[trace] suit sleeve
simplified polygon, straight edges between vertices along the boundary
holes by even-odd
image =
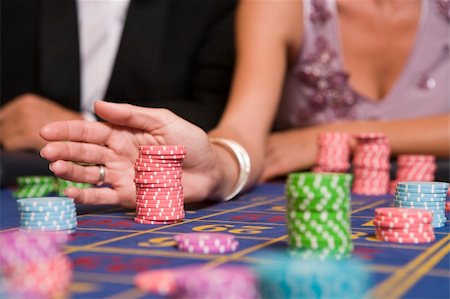
[[[191,67],[191,75],[188,79],[187,98],[177,98],[168,100],[161,99],[160,107],[166,107],[185,119],[199,126],[205,130],[210,130],[216,126],[222,114],[228,98],[232,77],[235,58],[234,33],[234,19],[235,1],[218,1],[219,4],[227,2],[227,6],[217,7],[218,14],[212,17],[210,24],[205,30],[197,48]]]

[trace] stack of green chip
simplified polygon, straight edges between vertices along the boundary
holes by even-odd
[[[42,197],[51,195],[56,193],[60,196],[64,196],[64,190],[71,186],[82,189],[91,187],[91,184],[83,183],[78,183],[65,180],[51,176],[23,176],[17,178],[18,189],[13,195],[18,198],[23,198]]]
[[[350,207],[350,191],[352,180],[352,174],[332,173],[293,173],[289,174],[286,185],[288,242],[293,254],[297,256],[307,258],[311,256],[322,258],[340,259],[350,256],[353,249],[351,238],[351,228],[349,215]]]
[[[56,192],[56,181],[55,177],[51,176],[23,176],[17,178],[18,190],[14,194],[15,197],[22,198],[41,197]]]
[[[72,186],[81,189],[83,189],[91,187],[93,185],[86,183],[79,183],[61,179],[59,178],[57,178],[57,192],[59,196],[65,196],[64,194],[64,190]]]

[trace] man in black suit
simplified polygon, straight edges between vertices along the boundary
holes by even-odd
[[[225,105],[231,79],[234,57],[233,28],[235,0],[131,0],[126,10],[126,16],[110,76],[103,95],[103,100],[122,102],[143,106],[168,108],[182,117],[206,130],[215,126]],[[35,0],[4,0],[1,9],[1,79],[0,142],[4,150],[39,150],[44,143],[38,134],[39,128],[52,121],[84,118],[80,106],[83,88],[79,19],[80,0]],[[2,157],[1,164],[8,164],[10,159]]]

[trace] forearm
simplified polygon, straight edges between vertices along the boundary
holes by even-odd
[[[299,37],[300,33],[292,28],[298,28],[297,20],[301,17],[301,6],[299,2],[293,1],[282,2],[276,1],[241,1],[237,13],[237,62],[233,80],[232,89],[227,106],[218,127],[208,135],[230,139],[240,144],[250,156],[251,168],[246,187],[250,187],[256,183],[262,172],[264,165],[266,143],[278,105],[288,61],[287,54],[291,36]],[[222,192],[233,190],[239,180],[239,164],[231,152],[219,149],[219,145],[213,145],[220,158],[217,167],[221,179],[216,183],[222,188]],[[272,28],[268,32],[267,28]]]
[[[215,142],[211,144],[216,154],[215,177],[215,184],[210,193],[210,197],[223,198],[232,192],[238,183],[238,178],[242,170],[235,153],[225,146]],[[220,127],[208,133],[209,137],[213,138],[217,137],[222,138],[229,139],[241,145],[249,155],[250,161],[250,172],[247,181],[243,190],[248,189],[256,183],[262,170],[264,159],[264,148],[263,144],[259,147],[255,146],[260,142],[256,142],[247,136],[244,136],[232,128]]]
[[[382,121],[364,121],[336,123],[317,127],[317,132],[332,131],[340,131],[352,133],[369,132],[382,132],[386,134],[390,141],[393,155],[404,154],[432,154],[441,157],[450,157],[450,115],[448,114],[434,116],[402,120]]]

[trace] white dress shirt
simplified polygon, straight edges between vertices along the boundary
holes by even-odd
[[[81,87],[81,96],[80,107],[85,119],[94,120],[93,105],[96,100],[103,100],[110,79],[122,33],[130,0],[77,0],[77,6],[80,49]]]

